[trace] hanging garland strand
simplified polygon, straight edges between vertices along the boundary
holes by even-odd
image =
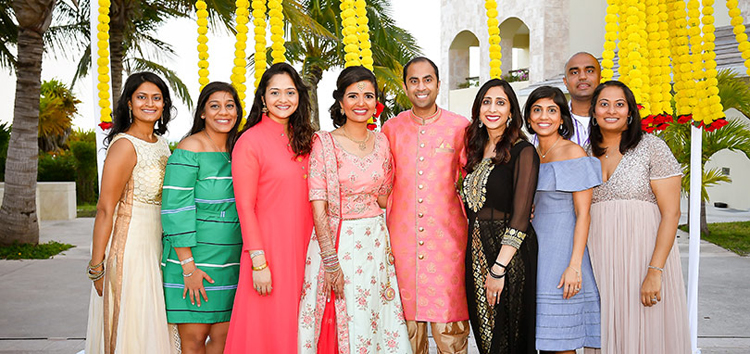
[[[249,17],[249,7],[250,5],[248,0],[237,0],[235,4],[236,8],[235,12],[236,16],[236,34],[234,66],[232,70],[231,80],[232,84],[238,92],[240,103],[244,112],[246,93],[246,52]]]
[[[112,111],[110,103],[109,66],[109,27],[110,19],[109,14],[110,4],[110,0],[99,0],[99,11],[97,29],[97,56],[98,54],[97,62],[98,82],[97,86],[98,92],[100,112],[100,126],[102,130],[107,130],[111,128],[112,124]]]
[[[255,61],[255,66],[254,75],[255,79],[254,84],[257,90],[260,80],[267,67],[266,40],[266,5],[265,0],[252,0],[253,18],[254,29],[255,51],[254,57]]]
[[[273,63],[285,62],[286,60],[285,54],[286,50],[284,46],[284,17],[282,9],[282,0],[269,0],[268,3],[270,28],[272,45],[272,50],[271,55],[273,59]]]
[[[357,22],[357,37],[359,44],[359,49],[360,61],[363,66],[372,71],[374,63],[372,56],[371,44],[370,40],[366,4],[366,0],[356,0],[354,3]]]
[[[356,12],[354,8],[354,0],[342,0],[340,6],[342,22],[342,31],[345,56],[345,67],[356,66],[361,65],[360,59],[359,46],[358,47],[359,40],[357,36],[357,27]]]
[[[741,53],[747,72],[746,70],[747,75],[750,75],[750,45],[747,34],[745,32],[747,28],[743,25],[744,21],[741,11],[738,7],[738,0],[727,0],[726,5],[729,11],[729,15],[731,18],[731,24],[733,27],[733,32],[738,44],[738,49]]]
[[[486,0],[485,5],[489,38],[490,48],[489,46],[490,64],[490,79],[500,79],[502,75],[501,64],[502,66],[502,56],[500,42],[501,40],[499,28],[499,22],[497,18],[498,14],[497,7],[497,2],[494,0]]]
[[[199,60],[198,62],[199,72],[198,70],[200,89],[202,90],[204,86],[209,83],[208,75],[209,77],[208,48],[207,44],[208,40],[206,35],[208,31],[207,27],[208,23],[207,19],[208,15],[207,6],[204,0],[197,0],[195,5],[197,10],[196,15],[197,15],[198,35],[198,56]]]
[[[672,111],[671,74],[670,59],[672,55],[669,39],[669,27],[668,22],[669,18],[668,3],[669,0],[658,0],[659,28],[659,40],[660,56],[657,65],[661,66],[660,74],[661,76],[661,86],[656,88],[660,94],[661,102],[661,109],[657,113],[661,113],[665,115],[666,122],[672,121],[674,112]]]
[[[713,12],[714,0],[702,0],[703,10],[702,26],[703,34],[703,51],[702,58],[704,62],[706,80],[705,81],[705,101],[701,103],[701,107],[702,123],[707,131],[712,131],[719,128],[725,124],[723,109],[719,95],[717,73],[716,55],[714,51],[715,47],[715,30]]]
[[[690,103],[692,92],[688,88],[693,82],[693,77],[692,68],[690,62],[690,55],[688,43],[688,37],[686,3],[682,0],[670,0],[670,23],[669,25],[671,50],[673,58],[673,75],[675,95],[675,102],[676,108],[675,113],[678,123],[685,123],[693,118],[691,116],[692,112]]]
[[[608,5],[606,10],[607,14],[605,17],[605,38],[604,49],[602,55],[602,60],[601,64],[602,68],[601,75],[601,82],[609,81],[613,78],[614,74],[613,70],[614,64],[615,53],[618,28],[618,24],[619,0],[607,0]]]

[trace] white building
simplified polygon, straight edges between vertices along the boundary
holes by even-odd
[[[502,52],[502,70],[504,75],[511,73],[516,76],[523,76],[524,80],[511,83],[522,106],[530,91],[541,85],[556,86],[567,92],[562,81],[565,61],[573,54],[584,51],[601,58],[605,29],[606,1],[574,0],[504,0],[498,2],[499,22]],[[480,85],[489,79],[489,39],[484,1],[476,0],[471,6],[462,1],[441,0],[441,50],[442,56],[440,105],[470,118],[471,105]],[[711,202],[727,203],[730,209],[750,210],[750,160],[739,152],[723,151],[718,153],[707,163],[706,168],[720,167],[732,178],[732,183],[724,183],[708,189]],[[746,71],[735,40],[724,0],[718,0],[714,6],[715,13],[717,62],[719,69],[732,68],[743,75]],[[738,119],[750,127],[750,120],[735,110],[728,110],[727,119]],[[739,7],[746,22],[750,14],[750,0],[739,0]],[[478,77],[472,77],[470,71],[478,72]]]

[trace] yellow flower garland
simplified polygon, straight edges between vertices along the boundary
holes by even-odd
[[[354,3],[354,7],[357,18],[357,37],[359,45],[359,53],[361,65],[372,71],[374,63],[372,56],[371,44],[370,40],[366,4],[366,0],[356,0]]]
[[[97,86],[99,101],[101,126],[103,130],[109,129],[112,121],[112,111],[110,103],[110,88],[109,84],[110,80],[109,73],[109,22],[110,24],[109,10],[111,5],[109,0],[99,0],[99,10],[97,30],[97,56],[98,54],[97,62],[98,82]]]
[[[630,85],[630,79],[628,74],[630,70],[630,61],[628,55],[620,55],[621,52],[623,54],[631,52],[627,29],[628,25],[627,21],[629,5],[626,0],[621,0],[623,1],[619,7],[619,11],[618,16],[619,16],[618,27],[618,60],[619,66],[618,70],[619,76],[619,80],[626,85]]]
[[[731,18],[731,24],[733,27],[733,32],[738,43],[738,48],[742,55],[742,57],[745,61],[744,64],[747,70],[747,74],[750,75],[750,45],[747,34],[745,33],[746,29],[744,25],[744,20],[741,14],[741,11],[738,7],[738,0],[727,0],[726,5],[729,11],[729,15]]]
[[[238,92],[241,106],[245,109],[246,87],[246,48],[249,18],[249,6],[250,4],[248,0],[237,0],[235,4],[236,8],[235,12],[236,16],[236,34],[235,51],[234,66],[232,70],[231,80],[232,84]]]
[[[668,3],[669,0],[658,0],[659,32],[659,47],[661,52],[658,65],[662,66],[660,71],[661,77],[661,86],[656,89],[660,93],[661,103],[661,109],[655,113],[666,113],[673,117],[671,101],[672,101],[671,73],[670,60],[672,56],[669,40],[669,27],[668,22],[669,18]],[[651,112],[654,112],[653,107]]]
[[[621,56],[620,71],[621,81],[628,85],[635,95],[636,101],[644,107],[641,111],[643,116],[649,115],[648,104],[648,79],[647,54],[648,56],[646,25],[645,20],[646,15],[645,10],[645,5],[637,0],[626,0],[624,15],[620,17],[626,19],[621,22],[621,42],[620,53],[627,53],[627,56]]]
[[[342,0],[340,6],[342,22],[342,31],[345,56],[345,67],[361,65],[360,58],[359,45],[358,47],[359,40],[357,36],[357,25],[356,12],[354,8],[355,2],[354,0]]]
[[[195,5],[197,10],[196,15],[197,15],[198,35],[198,52],[199,82],[201,90],[209,83],[208,74],[209,76],[208,47],[207,45],[208,39],[206,35],[208,31],[207,27],[208,23],[207,19],[208,15],[207,6],[205,0],[197,0]]]
[[[648,75],[649,83],[646,85],[649,93],[647,97],[649,103],[643,106],[648,107],[650,113],[655,115],[663,112],[662,105],[662,95],[661,90],[662,76],[661,59],[663,54],[660,46],[659,19],[659,0],[646,0],[645,4],[647,41],[646,48],[646,61],[648,68]]]
[[[689,102],[690,98],[687,91],[688,82],[692,82],[693,77],[690,63],[690,59],[688,43],[687,16],[685,0],[670,0],[670,4],[669,32],[671,52],[673,59],[673,74],[676,108],[675,113],[678,117],[688,115],[692,113]]]
[[[618,24],[619,0],[607,0],[608,5],[606,10],[607,14],[605,18],[605,38],[604,49],[602,55],[602,61],[601,82],[609,81],[613,78],[614,74],[613,70],[614,64],[613,60],[615,56],[616,42],[617,38]]]
[[[502,56],[500,43],[501,39],[499,32],[499,22],[497,18],[498,14],[497,7],[497,2],[494,0],[485,0],[485,5],[489,38],[489,45],[490,43],[489,51],[490,61],[489,65],[490,69],[490,77],[493,79],[500,79],[502,75],[501,64],[502,66]]]
[[[260,82],[260,79],[265,71],[267,66],[266,43],[266,24],[265,20],[266,14],[266,0],[252,0],[253,17],[255,46],[255,53],[254,57],[255,61],[255,70],[254,75],[255,79],[254,84],[257,89]]]
[[[285,54],[286,50],[284,46],[284,18],[282,6],[282,0],[269,0],[268,2],[270,29],[271,33],[272,49],[271,55],[273,59],[273,63],[285,62],[286,60]]]
[[[714,25],[713,8],[714,0],[703,0],[703,16],[702,20],[703,40],[703,51],[702,58],[704,62],[705,74],[705,84],[706,88],[704,93],[705,101],[701,103],[701,112],[703,125],[708,126],[716,120],[724,117],[723,108],[719,95],[716,64],[716,55],[714,51],[715,47],[715,29]]]
[[[689,63],[692,74],[692,79],[687,81],[685,89],[688,100],[688,110],[691,114],[695,113],[694,108],[698,106],[699,99],[698,95],[702,92],[702,86],[704,77],[703,64],[701,58],[702,39],[700,27],[700,3],[696,0],[689,0],[687,4],[687,20],[688,28],[687,30],[691,51],[689,55]]]

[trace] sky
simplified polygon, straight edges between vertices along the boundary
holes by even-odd
[[[409,31],[416,39],[424,54],[436,62],[440,67],[440,36],[436,36],[435,23],[439,23],[440,11],[440,0],[391,0],[391,15],[396,21],[397,25]],[[158,31],[160,39],[172,45],[177,53],[175,57],[166,61],[169,67],[178,72],[180,77],[191,90],[192,99],[196,100],[198,95],[197,38],[197,26],[193,20],[184,19],[171,21]],[[234,54],[234,37],[221,30],[209,35],[209,80],[229,82]],[[98,111],[92,90],[92,79],[89,75],[78,82],[74,88],[74,93],[82,102],[78,107],[80,112],[74,119],[73,123],[76,128],[93,129],[99,122]],[[69,85],[75,72],[75,66],[80,53],[59,53],[56,58],[50,54],[46,54],[43,59],[42,80],[55,78]],[[0,73],[0,123],[12,121],[15,92],[15,77],[6,70]],[[335,78],[342,68],[338,68],[325,73],[318,90],[321,115],[321,129],[332,130],[332,122],[325,113],[332,103],[331,93],[335,88]],[[167,138],[172,141],[177,141],[187,133],[192,121],[192,111],[173,95],[173,101],[177,110],[177,118],[170,123]],[[248,72],[247,87],[253,87],[252,73]],[[248,49],[253,49],[252,36],[249,36]],[[252,92],[248,89],[247,97],[252,99]],[[247,107],[253,103],[248,100]]]

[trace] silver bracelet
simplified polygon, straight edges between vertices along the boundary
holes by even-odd
[[[184,265],[194,261],[194,258],[192,257],[190,257],[186,259],[179,262],[181,263],[178,264],[183,265]]]
[[[195,268],[192,272],[188,273],[183,273],[183,277],[185,278],[190,277],[194,274],[195,270]],[[196,268],[197,270],[197,267]]]
[[[652,265],[650,265],[649,264],[648,269],[652,269],[657,270],[663,273],[664,269],[664,268],[657,267]]]
[[[253,252],[250,254],[251,259],[255,258],[255,257],[260,255],[264,255],[264,251],[262,250],[258,250]]]

